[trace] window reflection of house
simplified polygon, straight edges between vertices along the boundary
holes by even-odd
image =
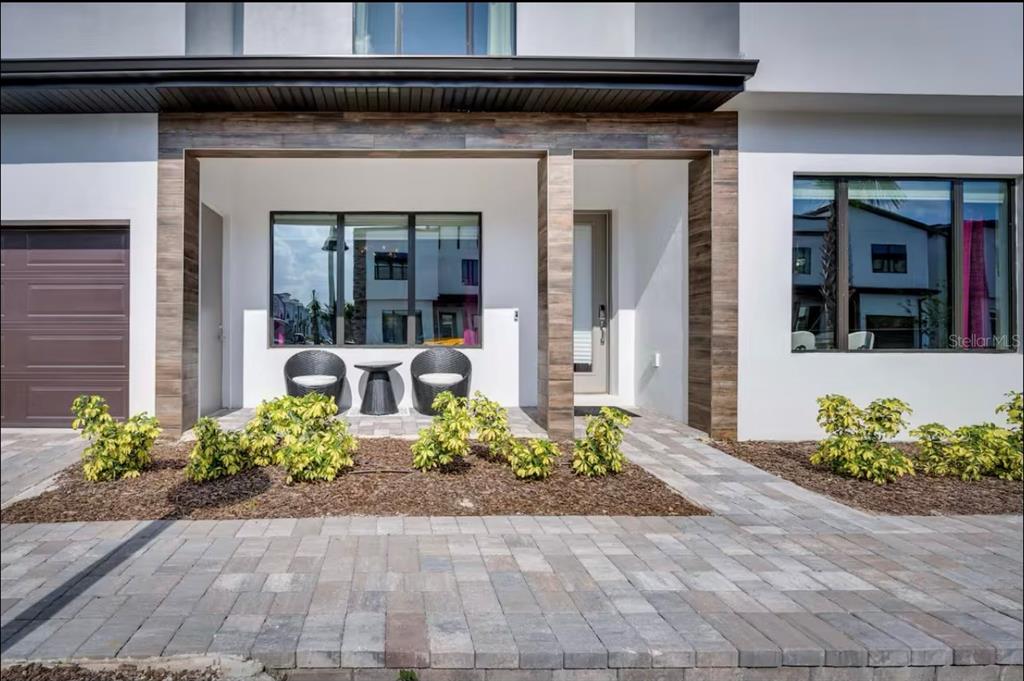
[[[935,347],[945,343],[949,333],[950,306],[949,287],[950,250],[949,224],[928,224],[883,208],[860,201],[851,201],[849,209],[850,239],[850,329],[874,332],[876,348],[910,348]],[[821,332],[821,286],[823,278],[821,251],[832,210],[830,204],[794,217],[794,291],[796,310],[793,329]],[[808,255],[807,266],[802,268],[799,252]]]
[[[345,216],[347,250],[345,254],[346,344],[406,344],[478,345],[480,341],[480,220],[478,214],[416,214],[412,216],[413,227],[410,231],[410,216],[406,214],[369,214]],[[410,286],[414,286],[413,307],[416,317],[415,339],[409,340]],[[410,262],[410,233],[416,239],[414,262]]]

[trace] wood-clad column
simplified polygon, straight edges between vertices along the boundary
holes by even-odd
[[[717,150],[689,163],[688,273],[689,291],[689,424],[716,437],[733,439],[736,435],[737,413],[738,283],[737,154],[732,150]]]
[[[156,415],[167,436],[176,437],[193,424],[198,415],[198,267],[199,217],[199,162],[197,158],[185,156],[159,159],[158,166],[157,287],[156,332]]]
[[[570,150],[553,150],[538,163],[538,406],[542,421],[553,441],[571,439],[573,435],[572,289],[573,251],[573,156]]]

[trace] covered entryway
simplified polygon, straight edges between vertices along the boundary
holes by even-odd
[[[2,306],[2,426],[7,427],[64,427],[70,425],[70,404],[81,393],[99,394],[108,401],[113,416],[127,416],[129,344],[129,234],[126,226],[16,226],[4,224],[2,231]]]

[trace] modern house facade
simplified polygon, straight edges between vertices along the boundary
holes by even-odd
[[[862,401],[892,394],[912,404],[915,422],[985,422],[1005,391],[1022,389],[1022,179],[1024,172],[1024,17],[1019,3],[906,4],[660,3],[2,3],[3,425],[66,426],[69,399],[82,392],[104,394],[118,414],[151,410],[171,434],[222,408],[250,407],[284,392],[283,363],[294,353],[315,347],[339,354],[350,368],[342,404],[357,405],[365,376],[353,365],[372,360],[401,361],[392,379],[401,408],[411,407],[409,363],[424,347],[456,347],[473,362],[472,387],[505,404],[534,407],[553,438],[570,435],[574,406],[606,404],[650,409],[717,436],[750,439],[816,438],[815,397],[838,392]]]

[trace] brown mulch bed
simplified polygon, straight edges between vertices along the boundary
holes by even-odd
[[[879,513],[906,515],[991,514],[1021,514],[1024,486],[1021,481],[1007,481],[991,478],[967,483],[956,478],[918,474],[904,477],[885,485],[842,477],[824,468],[812,465],[808,459],[817,446],[816,442],[715,441],[714,445],[723,451],[812,491],[822,493],[848,505]],[[900,448],[913,457],[913,446],[900,444]]]
[[[84,481],[80,463],[69,467],[59,475],[56,489],[16,503],[0,511],[1,522],[58,522],[149,519],[235,519],[361,515],[698,515],[707,514],[636,465],[627,463],[622,473],[601,478],[585,478],[572,474],[568,455],[563,454],[554,473],[544,481],[518,481],[506,464],[487,459],[485,448],[474,446],[474,454],[447,470],[424,473],[411,468],[410,441],[383,438],[360,440],[354,467],[331,482],[286,485],[284,472],[278,467],[254,468],[239,474],[201,484],[187,482],[183,471],[191,445],[183,443],[156,445],[151,466],[138,478],[102,483]]]
[[[164,669],[142,668],[130,665],[123,665],[115,669],[104,670],[88,669],[75,664],[47,666],[34,663],[23,665],[18,665],[2,668],[2,681],[216,681],[222,678],[221,674],[213,668],[190,670],[169,671]]]

